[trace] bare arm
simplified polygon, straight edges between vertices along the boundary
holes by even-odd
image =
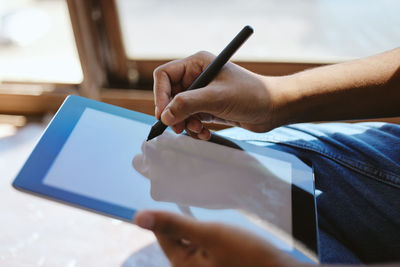
[[[275,114],[279,114],[277,120],[283,124],[298,122],[303,122],[327,120],[358,119],[379,117],[400,116],[400,48],[397,49],[363,59],[317,68],[292,75],[276,78],[264,77],[266,84],[270,83],[276,99]]]
[[[232,63],[228,63],[214,81],[206,87],[191,91],[185,91],[190,84],[213,59],[211,54],[203,52],[184,59],[171,62],[159,67],[154,74],[154,86],[156,107],[156,116],[179,133],[185,128],[192,136],[204,139],[209,139],[209,131],[203,127],[202,122],[210,121],[242,127],[246,129],[258,132],[264,132],[285,124],[326,120],[336,120],[370,118],[400,115],[400,47],[391,51],[363,59],[313,69],[286,76],[277,77],[263,76],[248,71]]]

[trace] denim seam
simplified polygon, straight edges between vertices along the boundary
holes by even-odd
[[[320,147],[308,144],[304,144],[297,142],[296,143],[289,141],[283,141],[276,138],[270,138],[261,140],[259,139],[246,139],[246,141],[271,142],[311,151],[312,151],[328,158],[346,167],[369,177],[373,179],[395,187],[400,189],[400,176],[399,176],[388,171],[383,171],[373,166],[362,163],[358,161],[352,160],[348,158],[334,154]]]

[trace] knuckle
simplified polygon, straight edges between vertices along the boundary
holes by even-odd
[[[163,71],[163,67],[162,69],[163,66],[159,66],[155,69],[154,69],[153,73],[153,77],[156,78],[160,76]]]
[[[212,57],[212,54],[210,52],[202,50],[202,51],[197,52],[196,55],[199,57]]]
[[[176,110],[183,111],[184,111],[187,106],[187,99],[185,95],[183,94],[179,94],[174,97],[175,106]]]
[[[203,60],[206,59],[206,61],[212,61],[215,57],[216,56],[211,53],[207,51],[199,51],[193,55],[194,58]]]

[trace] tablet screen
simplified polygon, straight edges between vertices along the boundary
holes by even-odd
[[[90,108],[86,108],[42,181],[44,184],[81,195],[137,210],[146,209],[158,209],[174,211],[180,211],[179,206],[172,202],[162,201],[155,201],[150,194],[150,181],[132,167],[132,159],[141,152],[141,147],[149,132],[150,126],[146,124]],[[279,215],[280,223],[285,222],[286,226],[280,225],[289,235],[291,231],[291,190],[290,186],[291,174],[291,167],[289,163],[253,153],[253,157],[266,164],[276,172],[285,180],[287,187],[280,187],[279,193],[282,198],[287,200]],[[249,217],[243,216],[241,212],[230,209],[224,209],[220,207],[214,211],[197,207],[191,207],[191,211],[194,216],[202,219],[223,221],[248,228],[253,225],[251,230],[267,235],[260,225],[249,223]],[[275,240],[279,247],[291,250],[291,241],[286,239],[286,244]],[[204,198],[208,198],[209,189],[207,186],[203,193]],[[180,183],[176,183],[169,186],[179,190]],[[217,180],[211,187],[219,186]],[[183,190],[191,190],[186,186]],[[272,235],[267,237],[270,239],[274,239]],[[207,163],[208,170],[211,164]],[[225,148],[232,151],[232,148]]]
[[[122,117],[89,108],[86,108],[54,162],[43,180],[44,184],[118,205],[135,209],[148,207],[149,201],[149,181],[136,173],[131,163],[135,155],[139,153],[142,142],[146,139],[150,129],[149,125]],[[138,187],[142,190],[134,190]]]

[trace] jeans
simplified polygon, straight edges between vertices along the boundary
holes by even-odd
[[[293,154],[308,164],[313,166],[315,174],[315,187],[322,192],[316,196],[319,233],[319,251],[321,263],[355,263],[400,262],[400,125],[381,123],[326,123],[324,124],[297,124],[281,127],[266,133],[254,133],[238,128],[233,128],[221,131],[222,135],[237,139],[254,142],[258,144]]]

